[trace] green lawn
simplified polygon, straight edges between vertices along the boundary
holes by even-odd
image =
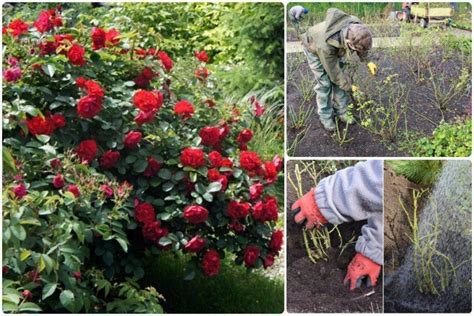
[[[236,266],[231,262],[224,261],[219,275],[211,278],[197,277],[191,281],[184,281],[186,263],[183,257],[168,254],[155,257],[149,261],[143,285],[152,285],[165,297],[166,301],[163,305],[165,312],[170,313],[282,313],[284,309],[284,284],[282,280],[271,280],[258,272],[247,273],[246,269],[240,266]]]

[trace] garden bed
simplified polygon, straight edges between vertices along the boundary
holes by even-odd
[[[383,308],[382,297],[382,275],[380,275],[374,294],[365,297],[359,298],[370,290],[364,286],[351,292],[342,284],[345,276],[347,267],[355,253],[355,243],[349,245],[342,251],[337,247],[340,241],[336,234],[331,234],[331,248],[327,250],[328,256],[327,261],[321,260],[314,263],[309,259],[304,244],[301,225],[296,225],[290,214],[287,218],[287,307],[289,313],[306,313],[311,312],[315,313],[332,312],[382,312]],[[365,221],[360,222],[346,223],[338,226],[340,230],[344,244],[360,235],[361,229]],[[291,211],[291,206],[297,198],[295,191],[288,188],[287,205],[288,215]],[[308,191],[313,184],[309,177],[303,174],[303,188]],[[294,165],[291,161],[288,165],[288,172],[293,172]]]
[[[317,114],[316,98],[315,93],[311,93],[315,84],[314,77],[309,68],[305,57],[303,53],[288,54],[288,75],[287,98],[288,111],[299,113],[309,111],[312,107],[314,112],[296,127],[290,116],[287,129],[289,156],[337,156],[344,157],[353,156],[374,157],[389,156],[412,156],[412,144],[424,136],[430,137],[443,118],[440,111],[433,102],[428,99],[433,93],[433,88],[427,79],[426,66],[420,62],[421,68],[420,72],[414,71],[419,60],[416,56],[423,47],[415,48],[411,46],[412,54],[407,47],[373,49],[370,60],[377,64],[379,69],[376,78],[370,74],[365,64],[355,65],[354,78],[354,84],[364,89],[364,94],[377,98],[379,91],[390,93],[398,89],[383,89],[383,82],[389,75],[399,75],[394,79],[407,90],[406,118],[401,116],[396,128],[395,139],[385,139],[363,126],[357,102],[353,113],[357,123],[348,127],[348,132],[344,142],[339,141],[335,134],[324,130]],[[455,84],[452,80],[460,77],[460,70],[461,56],[454,54],[449,59],[442,49],[435,48],[430,51],[429,56],[425,57],[436,76],[444,78],[442,85],[446,87]],[[467,88],[465,92],[450,101],[443,113],[445,122],[451,123],[462,121],[471,114],[471,90]],[[382,108],[389,108],[388,96],[380,95]],[[408,62],[401,56],[413,56],[413,61]],[[339,124],[342,133],[346,125]],[[421,81],[417,81],[417,76],[424,77]],[[470,64],[464,66],[470,70]],[[395,106],[402,107],[401,103]]]

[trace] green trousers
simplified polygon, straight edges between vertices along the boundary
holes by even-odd
[[[317,108],[321,121],[328,120],[332,120],[335,111],[337,115],[345,115],[349,101],[349,96],[347,92],[331,82],[326,71],[323,67],[318,56],[310,52],[304,47],[304,52],[307,58],[311,70],[315,76],[316,84],[313,90],[316,92]],[[339,67],[343,68],[344,64],[341,62]]]

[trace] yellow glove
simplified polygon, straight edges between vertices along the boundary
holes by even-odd
[[[372,62],[369,62],[367,65],[370,72],[373,76],[376,76],[378,68],[376,64]]]
[[[357,86],[353,85],[352,86],[352,92],[354,93],[358,91],[359,90]]]

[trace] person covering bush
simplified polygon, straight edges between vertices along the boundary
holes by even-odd
[[[191,255],[188,279],[200,274],[210,277],[218,274],[225,256],[235,257],[235,262],[252,269],[270,266],[281,249],[283,234],[274,228],[278,215],[278,200],[269,193],[283,166],[279,157],[264,157],[246,148],[254,133],[249,128],[251,121],[259,121],[264,111],[254,111],[255,100],[246,104],[227,104],[220,95],[211,72],[205,67],[210,58],[198,47],[195,56],[169,56],[165,47],[140,47],[135,34],[121,34],[119,29],[86,21],[76,27],[74,20],[58,7],[41,12],[36,22],[17,20],[6,25],[3,39],[5,51],[4,69],[18,67],[14,80],[5,73],[3,82],[4,130],[4,155],[9,163],[8,176],[4,178],[4,252],[4,289],[10,296],[6,311],[135,312],[156,312],[161,310],[158,293],[152,288],[141,290],[136,281],[143,277],[142,261],[146,254],[164,251],[185,252]]]

